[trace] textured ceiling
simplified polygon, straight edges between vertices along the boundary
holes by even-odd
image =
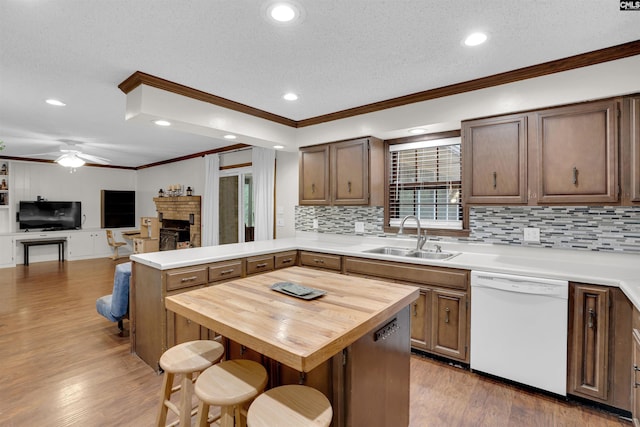
[[[295,120],[299,120],[579,54],[640,39],[640,12],[622,12],[618,0],[524,0],[442,1],[420,0],[295,0],[303,11],[303,19],[295,25],[273,25],[264,16],[269,2],[250,0],[131,1],[41,0],[1,0],[0,13],[4,20],[0,28],[0,139],[7,145],[1,155],[51,159],[56,155],[35,155],[59,150],[65,140],[78,141],[83,152],[110,159],[113,165],[138,166],[229,145],[227,141],[124,121],[126,96],[116,86],[137,70]],[[462,39],[471,32],[480,30],[489,33],[488,43],[472,49],[462,46]],[[43,103],[46,98],[61,98],[68,106],[56,109]],[[301,96],[296,103],[285,102],[280,96],[289,90]]]

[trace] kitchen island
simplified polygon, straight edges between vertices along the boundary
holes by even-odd
[[[166,297],[166,308],[227,338],[301,373],[300,382],[317,368],[326,375],[327,384],[323,387],[334,408],[334,426],[381,425],[408,425],[409,413],[409,306],[418,296],[419,288],[299,267],[292,267],[272,272],[239,279],[217,285]],[[271,285],[280,282],[292,282],[327,293],[309,301],[271,290]]]

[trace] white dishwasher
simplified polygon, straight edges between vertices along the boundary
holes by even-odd
[[[568,301],[568,281],[547,279],[480,271],[471,271],[471,299],[470,366],[472,370],[486,373],[561,395],[566,396]]]

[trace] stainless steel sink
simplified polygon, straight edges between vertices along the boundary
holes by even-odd
[[[363,251],[366,252],[371,253],[388,255],[403,256],[407,256],[415,250],[405,248],[389,247],[382,247]]]
[[[414,251],[404,256],[420,258],[424,259],[445,260],[449,259],[459,254],[458,253],[446,252],[424,251]]]
[[[452,252],[446,252],[427,250],[422,250],[418,251],[414,249],[391,247],[380,247],[375,249],[366,250],[363,252],[371,253],[407,257],[411,257],[424,259],[445,260],[452,258],[459,254]]]

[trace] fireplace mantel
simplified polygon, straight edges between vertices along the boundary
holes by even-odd
[[[157,197],[153,199],[155,203],[159,221],[162,225],[163,220],[172,220],[189,221],[190,225],[190,241],[192,247],[201,247],[201,196],[181,196],[179,197]]]

